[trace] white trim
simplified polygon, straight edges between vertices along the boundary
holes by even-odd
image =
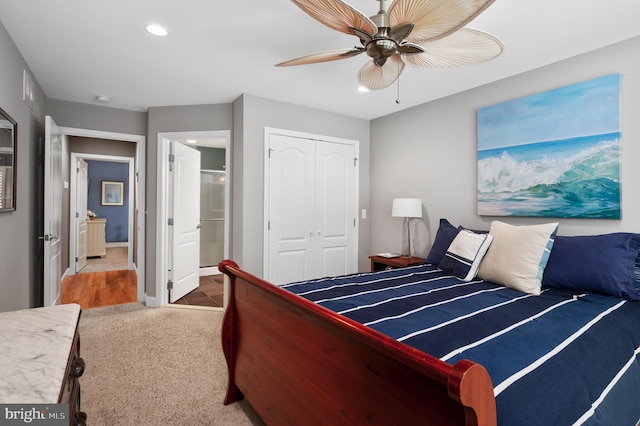
[[[355,184],[356,188],[355,192],[356,200],[355,212],[354,249],[354,269],[352,273],[358,272],[359,258],[359,215],[357,214],[360,210],[359,204],[360,198],[360,181],[359,177],[360,163],[360,158],[359,141],[322,135],[269,127],[264,127],[264,169],[263,183],[264,181],[263,198],[263,277],[269,277],[269,219],[268,215],[269,211],[269,175],[270,177],[269,147],[270,135],[280,135],[298,138],[302,139],[317,140],[350,145],[354,147],[355,155],[358,161],[355,176]]]
[[[222,273],[218,270],[218,266],[213,266],[209,267],[201,267],[199,271],[199,276],[204,276],[217,275]]]
[[[168,263],[167,259],[168,251],[168,202],[166,194],[168,194],[168,166],[169,144],[171,140],[192,138],[219,137],[226,139],[225,166],[226,179],[225,184],[225,225],[224,234],[225,238],[224,257],[229,258],[230,239],[229,228],[230,230],[231,207],[230,197],[231,187],[231,130],[213,130],[209,131],[157,132],[157,202],[156,209],[157,213],[156,222],[156,299],[157,306],[163,306],[168,304],[168,293],[166,287],[168,276]],[[225,281],[223,301],[226,307],[226,296],[229,284]]]
[[[129,246],[129,242],[113,242],[109,243],[105,243],[105,244],[107,248],[114,247],[127,247]]]
[[[138,208],[136,215],[138,228],[135,234],[135,241],[137,241],[137,261],[134,266],[137,273],[137,300],[148,305],[149,301],[145,293],[145,259],[146,245],[145,238],[146,206],[145,202],[146,198],[146,160],[145,156],[146,150],[146,136],[139,135],[66,127],[58,127],[63,135],[132,142],[136,143],[135,166],[130,166],[130,184],[135,185],[137,191],[130,190],[129,194],[137,193],[137,203],[130,198],[131,209]],[[130,236],[134,235],[133,228],[133,217],[130,211]],[[70,251],[72,243],[75,247],[75,240],[70,236],[69,241]],[[133,246],[130,244],[129,256],[133,257]],[[83,158],[90,156],[98,154],[82,154]],[[75,208],[75,198],[71,196],[71,201]],[[74,179],[70,179],[71,183],[75,187]],[[70,232],[73,227],[69,227]],[[128,263],[131,265],[132,260]]]

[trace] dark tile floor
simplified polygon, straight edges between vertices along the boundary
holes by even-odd
[[[206,276],[200,277],[199,287],[194,290],[173,303],[180,304],[213,307],[223,307],[223,274],[218,275]]]

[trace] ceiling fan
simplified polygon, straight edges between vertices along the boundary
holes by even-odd
[[[471,65],[491,60],[502,53],[504,46],[498,38],[485,32],[463,27],[491,5],[496,0],[393,0],[387,12],[384,0],[380,0],[380,11],[370,18],[342,0],[290,0],[312,17],[333,29],[359,38],[361,46],[312,54],[280,63],[275,66],[289,66],[318,63],[350,58],[365,52],[371,59],[358,71],[358,80],[361,85],[371,90],[385,89],[398,78],[407,64],[420,69],[433,69]]]

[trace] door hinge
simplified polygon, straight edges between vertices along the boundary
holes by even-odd
[[[168,280],[167,285],[167,289],[172,290],[173,288],[173,282],[172,280]]]
[[[168,224],[169,226],[173,226],[174,224],[174,220],[173,218],[169,218],[168,220]]]
[[[77,264],[78,260],[78,257],[75,257],[75,261]]]
[[[270,160],[271,156],[272,151],[274,151],[274,150],[270,148],[268,150],[268,157]]]
[[[78,218],[79,218],[79,212],[76,212],[76,213],[75,217]]]
[[[175,155],[173,154],[169,154],[169,171],[173,171],[173,165],[175,161]]]
[[[354,217],[353,222],[354,228],[356,225],[356,220]]]
[[[357,161],[358,159],[354,157],[354,167],[358,166],[357,165]]]

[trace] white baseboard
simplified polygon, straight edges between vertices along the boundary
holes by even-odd
[[[108,247],[128,247],[129,243],[127,242],[109,242],[105,244],[107,248]]]
[[[203,276],[216,275],[220,274],[220,273],[217,266],[212,266],[214,267],[201,267],[199,270],[199,276]]]
[[[158,299],[156,297],[146,296],[145,306],[148,307],[152,308],[161,307],[156,303],[158,303]]]

